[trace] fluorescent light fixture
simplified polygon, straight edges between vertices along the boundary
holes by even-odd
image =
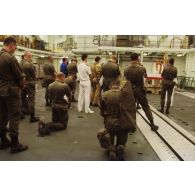
[[[147,56],[148,54],[148,52],[143,52],[143,56]]]
[[[176,57],[179,57],[184,56],[182,55],[184,54],[180,53],[175,54],[178,56]]]

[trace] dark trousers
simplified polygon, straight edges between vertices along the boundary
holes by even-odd
[[[146,90],[143,88],[139,87],[135,87],[134,89],[133,87],[133,92],[136,100],[138,101],[145,113],[149,121],[152,121],[153,119],[153,118],[148,102],[146,95]]]
[[[51,102],[49,94],[48,86],[47,85],[45,92],[45,97],[46,103],[52,104],[51,103]]]
[[[165,99],[166,93],[167,91],[167,98],[166,107],[169,108],[170,108],[171,102],[171,97],[173,92],[174,84],[170,85],[166,84],[162,84],[161,93],[161,106],[164,107],[165,103]]]
[[[76,89],[76,81],[75,79],[73,83],[72,93],[74,96]]]
[[[95,105],[99,104],[100,100],[101,91],[101,87],[99,83],[95,83],[97,84],[93,84],[91,90],[91,102],[94,106]]]
[[[10,136],[13,136],[18,135],[19,126],[21,110],[21,93],[19,88],[18,87],[14,87],[13,86],[11,94],[12,93],[9,97],[0,97],[0,131],[1,133],[5,133],[8,122],[9,122],[9,126]]]
[[[29,110],[28,101],[26,88],[25,88],[21,90],[21,99],[22,103],[21,110],[22,113],[27,114],[29,113]]]
[[[31,85],[26,85],[25,89],[28,96],[27,101],[28,99],[28,109],[30,114],[36,113],[35,112],[35,95],[36,91],[35,90],[35,85],[33,84],[29,84]]]
[[[52,122],[50,122],[46,124],[49,129],[55,131],[66,129],[67,127],[69,117],[68,114],[67,107],[65,107],[61,105],[54,104],[53,106],[52,104]]]
[[[120,145],[124,145],[125,146],[127,142],[128,136],[128,131],[126,130],[122,130],[122,129],[116,132],[113,132],[109,131],[111,141],[111,145],[116,145],[116,146]]]

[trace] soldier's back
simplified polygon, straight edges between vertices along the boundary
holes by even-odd
[[[52,99],[57,101],[58,100],[63,100],[64,98],[65,93],[66,95],[67,90],[69,90],[69,88],[67,84],[66,83],[62,83],[58,81],[55,81],[49,85],[49,91]]]
[[[3,48],[0,52],[0,80],[8,81],[12,81],[13,84],[18,84],[18,79],[21,79],[23,77],[21,68],[20,67],[16,58],[5,50]],[[10,70],[14,70],[14,72],[12,71]]]
[[[66,79],[65,77],[65,82],[69,87],[71,90],[73,89],[74,85],[74,81],[71,77],[67,77]]]
[[[104,107],[103,110],[104,108],[104,114],[107,115],[118,115],[120,111],[120,90],[118,89],[113,89],[109,90],[103,93],[102,98],[103,103]]]
[[[43,70],[45,74],[45,75],[49,75],[53,76],[55,73],[55,69],[53,65],[54,64],[49,63],[45,63],[43,66]]]
[[[36,78],[36,71],[34,65],[32,63],[25,60],[24,61],[22,65],[22,69],[24,73],[26,76],[26,80],[30,81],[34,81]]]
[[[171,65],[167,66],[166,66],[163,71],[162,76],[164,79],[168,80],[172,80],[177,77],[177,68],[173,66],[169,66]]]
[[[133,63],[129,65],[125,68],[124,72],[124,76],[125,76],[127,80],[131,81],[132,84],[136,86],[140,86],[142,87],[144,83],[144,80],[143,80],[145,73],[146,75],[146,70],[144,66],[140,65],[137,63]]]
[[[117,105],[119,100],[120,94],[120,90],[118,89],[111,89],[103,93],[102,97],[106,100],[108,104]]]
[[[76,74],[78,72],[77,67],[77,65],[72,63],[70,63],[67,67],[68,74]]]

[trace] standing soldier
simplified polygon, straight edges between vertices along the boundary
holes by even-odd
[[[11,145],[11,153],[15,153],[23,151],[28,149],[28,146],[20,144],[18,139],[19,131],[20,114],[21,108],[21,96],[20,98],[21,89],[24,84],[24,79],[22,71],[18,63],[17,59],[13,55],[16,49],[17,45],[16,40],[12,37],[7,37],[4,41],[4,46],[0,53],[0,130],[1,146],[0,144],[1,149],[5,149]],[[11,141],[11,144],[9,140],[6,136],[6,132],[8,121],[9,123],[9,129]]]
[[[62,130],[67,128],[68,120],[69,116],[68,115],[68,107],[71,96],[71,93],[69,88],[67,84],[65,82],[64,84],[65,78],[65,77],[63,73],[61,72],[56,75],[56,81],[55,81],[49,85],[49,90],[50,96],[52,100],[52,122],[46,123],[45,123],[42,121],[39,122],[39,126],[38,128],[40,136],[45,136],[43,135],[47,134],[46,129],[49,129],[49,131],[53,131]]]
[[[104,92],[108,90],[109,90],[109,86],[110,82],[115,81],[117,81],[120,75],[119,65],[118,67],[117,62],[117,57],[112,55],[110,60],[106,63],[102,65],[102,70],[103,80],[103,84],[102,88]]]
[[[29,114],[28,108],[28,104],[27,93],[25,87],[22,89],[21,90],[21,99],[22,103],[21,108],[21,119],[24,119],[25,118],[25,114]],[[19,64],[21,68],[22,69],[24,61],[24,55],[22,55],[21,58],[20,64]]]
[[[75,88],[75,79],[76,81],[75,75],[71,74],[73,75],[68,75],[64,80],[64,81],[68,86],[71,92],[71,95],[69,101],[69,108],[71,106],[71,102],[73,94],[73,92]]]
[[[32,54],[30,52],[26,51],[24,54],[24,61],[22,65],[22,69],[25,75],[26,80],[25,87],[26,92],[28,96],[28,105],[30,117],[30,121],[31,123],[39,121],[39,118],[37,117],[35,117],[35,102],[36,84],[36,70],[32,62]]]
[[[73,102],[77,102],[77,100],[75,98],[76,85],[77,73],[78,72],[77,67],[77,61],[76,57],[74,57],[71,59],[71,63],[69,64],[67,68],[68,72],[68,75],[72,76],[72,77],[74,80],[73,88],[71,90],[72,94],[72,98],[71,101]]]
[[[146,70],[144,66],[140,66],[139,58],[137,53],[133,53],[131,56],[131,65],[127,66],[124,71],[124,75],[128,81],[129,80],[131,82],[134,94],[135,99],[138,100],[138,101],[145,113],[147,117],[150,122],[151,129],[152,131],[156,131],[158,130],[158,126],[155,125],[153,119],[153,118],[148,102],[146,95],[146,91],[144,88],[144,75],[146,74]]]
[[[171,98],[173,91],[173,90],[175,83],[173,80],[177,77],[177,69],[178,68],[174,67],[174,60],[172,57],[169,61],[169,65],[164,68],[162,73],[161,75],[163,79],[162,81],[161,96],[161,109],[159,111],[163,113],[164,113],[165,99],[166,93],[167,91],[167,97],[166,110],[166,114],[169,114],[169,111],[171,103]]]
[[[119,84],[116,82],[110,82],[110,90],[106,91],[102,96],[101,101],[101,114],[104,118],[105,129],[98,132],[98,138],[102,147],[108,149],[109,156],[111,160],[124,160],[124,152],[125,146],[127,142],[129,131],[134,132],[136,128],[136,112],[135,101],[130,81],[125,81],[122,85],[121,89],[119,89]],[[107,141],[107,144],[104,142]],[[115,140],[116,137],[116,142]]]
[[[95,61],[93,65],[91,65],[92,77],[92,82],[91,99],[91,103],[94,107],[99,106],[100,97],[101,93],[101,89],[100,84],[99,82],[102,75],[101,66],[100,61],[101,59],[98,55],[95,59]]]
[[[53,60],[52,56],[48,56],[48,60],[47,61],[44,65],[43,67],[43,71],[45,75],[44,81],[43,81],[45,89],[46,87],[45,94],[46,106],[51,106],[51,100],[49,96],[48,90],[49,84],[50,84],[55,81],[55,75],[56,73],[55,68],[53,64]]]

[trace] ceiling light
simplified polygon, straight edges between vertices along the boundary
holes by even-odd
[[[147,56],[148,54],[148,52],[143,52],[143,56]]]
[[[184,54],[180,53],[175,54],[178,56],[176,57],[179,57],[184,56],[182,55]]]

